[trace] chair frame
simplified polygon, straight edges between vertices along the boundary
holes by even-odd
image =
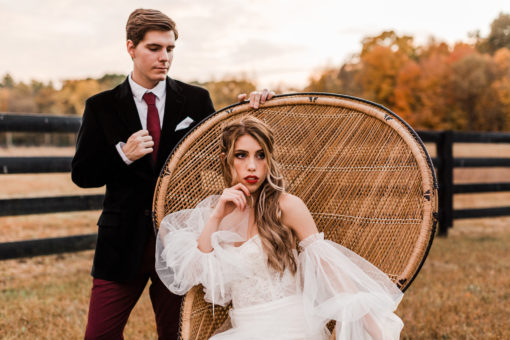
[[[363,113],[388,125],[406,142],[417,163],[422,179],[423,201],[423,218],[419,235],[408,262],[403,271],[393,280],[403,292],[408,289],[422,267],[430,249],[436,231],[437,217],[437,194],[438,186],[432,161],[423,143],[418,135],[407,123],[394,113],[382,106],[366,100],[350,96],[326,93],[300,93],[279,95],[261,105],[261,109],[274,108],[287,105],[317,105],[337,107]],[[165,211],[166,195],[173,173],[185,155],[195,142],[195,136],[200,136],[224,120],[250,113],[257,115],[257,111],[249,107],[249,103],[245,102],[226,107],[213,114],[201,122],[191,131],[186,134],[175,148],[165,163],[159,178],[154,195],[153,210],[153,216],[154,226],[156,230],[164,216],[171,211]],[[185,297],[182,307],[181,333],[182,339],[189,340],[197,338],[192,337],[190,328],[191,318],[198,301],[203,298],[203,290],[196,286]],[[211,330],[205,324],[203,328],[208,328],[206,336],[210,336]],[[212,307],[206,313],[212,313]],[[219,307],[215,307],[217,313]],[[222,323],[215,321],[211,323]]]

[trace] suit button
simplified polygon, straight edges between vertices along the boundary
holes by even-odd
[[[144,215],[147,216],[151,216],[151,210],[147,209],[144,210]]]

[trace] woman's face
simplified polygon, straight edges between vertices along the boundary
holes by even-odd
[[[262,148],[255,138],[250,135],[243,135],[237,139],[234,145],[233,176],[233,184],[241,183],[246,186],[251,193],[256,192],[264,181],[267,173],[267,167],[266,156]]]

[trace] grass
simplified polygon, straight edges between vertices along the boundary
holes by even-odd
[[[510,309],[510,217],[504,218],[457,220],[447,238],[436,238],[421,272],[406,293],[396,313],[403,319],[405,325],[401,339],[510,339],[510,327],[506,325]],[[91,284],[90,269],[93,251],[80,252],[15,260],[0,261],[0,339],[81,339],[85,328]],[[0,242],[94,232],[99,211],[87,212],[0,217]],[[0,198],[82,194],[102,192],[103,188],[88,190],[80,189],[73,185],[68,174],[39,174],[35,175],[0,175]],[[156,339],[155,323],[147,289],[132,313],[125,331],[125,339]],[[455,208],[510,206],[510,193],[493,194],[455,195]],[[477,169],[456,169],[455,182],[508,182],[509,170],[501,168],[488,171]],[[510,149],[499,147],[492,148],[471,146],[454,150],[457,156],[472,155],[473,150],[491,157],[510,157]],[[18,152],[0,149],[0,156],[15,155],[38,155],[41,150],[26,148]],[[44,153],[48,155],[70,155],[72,151],[46,149]]]
[[[0,281],[0,339],[82,339],[85,327],[91,286],[91,279],[89,274],[93,251],[79,252],[81,253],[49,256],[20,260],[11,260],[0,262],[0,269],[3,274]],[[125,331],[126,339],[156,339],[155,324],[147,290],[133,312]]]
[[[468,220],[457,223],[448,238],[436,238],[428,258],[418,277],[406,293],[397,313],[404,321],[403,339],[510,339],[510,327],[505,326],[510,310],[510,229],[510,218],[498,219],[495,229],[491,225],[495,220]],[[507,229],[499,228],[504,225]]]
[[[401,339],[510,339],[510,328],[505,325],[510,314],[510,218],[499,219],[466,220],[456,224],[447,238],[436,238],[426,262],[420,273],[406,293],[396,313],[403,319],[405,325]],[[83,337],[91,285],[89,274],[93,251],[0,262],[0,270],[3,274],[0,279],[0,339],[79,339]],[[155,339],[157,334],[147,290],[135,308],[125,331],[126,339]]]

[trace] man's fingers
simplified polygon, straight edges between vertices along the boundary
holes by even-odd
[[[250,107],[254,107],[254,96],[252,92],[249,97],[249,99]]]
[[[128,138],[128,142],[136,139],[141,137],[148,136],[149,134],[147,130],[139,130],[134,133]]]
[[[131,136],[137,136],[135,137],[144,136],[150,135],[149,134],[148,130],[140,130],[136,132]]]
[[[150,146],[150,148],[154,146],[154,142],[151,140],[147,141],[146,141],[142,143],[141,142],[141,146],[144,148],[149,148]]]
[[[138,137],[138,140],[142,142],[144,142],[153,141],[153,140],[152,136],[148,135],[146,136],[142,136]]]
[[[253,108],[258,109],[260,101],[261,96],[260,92],[253,92],[250,99],[250,104]]]
[[[275,92],[273,91],[268,91],[267,100],[269,100],[275,96]]]
[[[262,103],[266,103],[265,102],[268,98],[269,100],[268,96],[269,92],[268,89],[264,89],[262,92],[260,99],[261,104]]]
[[[265,89],[261,91],[252,91],[249,98],[250,104],[251,107],[257,109],[259,108],[260,104],[264,104],[267,100],[271,99],[275,94],[275,92],[267,89]]]

